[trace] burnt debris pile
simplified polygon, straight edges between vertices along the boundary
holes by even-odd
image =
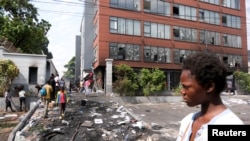
[[[30,131],[35,129],[35,127],[42,127],[37,135],[36,140],[39,138],[40,141],[56,140],[61,141],[124,141],[146,140],[154,133],[145,126],[142,121],[138,121],[134,118],[126,111],[124,107],[114,102],[103,102],[89,101],[85,99],[83,100],[75,101],[71,101],[67,106],[65,116],[62,120],[58,118],[57,114],[49,114],[49,119],[40,119],[44,121],[35,124],[33,128],[30,128]],[[54,107],[52,111],[58,110],[58,107]]]

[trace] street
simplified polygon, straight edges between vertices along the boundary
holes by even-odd
[[[181,119],[190,112],[198,111],[200,107],[187,107],[185,103],[181,102],[181,97],[176,97],[178,101],[174,102],[157,103],[152,100],[145,103],[142,99],[140,103],[132,104],[133,98],[121,103],[122,97],[111,97],[103,95],[93,95],[89,97],[76,93],[72,93],[70,102],[67,106],[66,111],[65,118],[59,120],[59,107],[56,106],[50,107],[48,117],[47,119],[42,118],[44,109],[42,105],[38,107],[22,131],[16,132],[15,139],[22,140],[51,140],[70,141],[110,140],[114,141],[127,140],[135,140],[146,141],[150,140],[155,141],[159,140],[172,141],[176,139]],[[237,95],[231,96],[223,95],[223,102],[239,116],[246,124],[250,124],[250,96],[242,95]]]

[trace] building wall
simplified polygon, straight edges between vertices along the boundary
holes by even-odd
[[[85,6],[84,11],[81,28],[81,78],[82,78],[84,73],[87,72],[92,71],[92,64],[94,60],[94,48],[93,44],[94,36],[94,27],[93,23],[94,11],[94,5],[92,0],[85,0],[84,3]]]
[[[33,94],[36,92],[35,85],[39,84],[43,84],[45,83],[47,79],[46,77],[55,71],[56,71],[56,69],[53,64],[54,63],[48,63],[52,66],[49,67],[50,70],[48,70],[47,63],[46,55],[29,54],[13,53],[5,52],[3,48],[0,48],[0,49],[2,52],[0,60],[1,59],[8,59],[13,61],[18,68],[19,70],[19,75],[12,81],[11,88],[11,92],[15,93],[14,92],[14,87],[17,86],[23,85],[25,86],[25,90]],[[37,83],[34,83],[30,84],[29,81],[29,67],[37,67]],[[48,71],[50,73],[47,75]]]
[[[240,1],[240,10],[225,7],[220,5],[216,5],[205,2],[201,2],[201,0],[191,0],[187,1],[181,0],[165,1],[170,3],[170,16],[163,16],[151,13],[144,12],[144,1],[140,0],[141,4],[139,6],[141,10],[139,11],[117,8],[112,8],[107,0],[99,0],[97,4],[98,10],[93,18],[88,20],[92,22],[92,25],[85,21],[85,31],[93,31],[88,33],[91,37],[94,31],[89,29],[97,23],[98,27],[97,37],[95,37],[93,41],[86,39],[86,32],[83,40],[84,44],[88,44],[85,42],[90,42],[94,44],[93,47],[97,46],[97,58],[94,64],[95,69],[106,65],[105,59],[110,58],[110,48],[109,46],[110,42],[115,42],[127,44],[136,44],[140,45],[140,58],[138,61],[124,60],[118,60],[114,59],[113,65],[120,64],[126,64],[135,68],[159,68],[167,72],[179,74],[181,67],[181,63],[175,63],[176,55],[175,49],[176,50],[206,51],[216,53],[223,60],[225,56],[241,56],[242,58],[240,69],[244,71],[248,71],[247,46],[247,32],[245,21],[246,16],[245,1]],[[141,36],[136,36],[133,35],[110,33],[110,16],[127,19],[139,20],[141,27]],[[170,48],[171,52],[171,62],[167,63],[157,62],[148,62],[144,61],[144,46],[153,46]],[[148,37],[144,36],[144,22],[149,22],[168,25],[170,26],[170,39],[163,39]],[[178,26],[188,28],[192,28],[197,30],[197,42],[190,42],[179,40],[175,40],[173,31],[175,26]],[[187,20],[179,18],[173,16],[173,8],[175,4],[196,8],[196,21]],[[208,10],[214,12],[220,13],[220,25],[210,24],[199,21],[199,9]],[[220,45],[202,44],[199,39],[199,30],[204,30],[207,36],[207,31],[216,32],[220,33]],[[227,27],[222,25],[222,14],[237,16],[241,18],[241,28],[235,28]],[[230,47],[222,45],[223,39],[223,34],[233,35],[241,37],[241,48]],[[229,70],[231,73],[237,69],[233,66],[230,66]],[[88,13],[94,9],[88,9]],[[176,80],[176,77],[171,81]],[[87,15],[90,17],[91,13]],[[175,76],[174,74],[169,77]],[[161,3],[161,0],[157,1]]]
[[[50,59],[47,60],[46,71],[46,77],[45,81],[48,81],[50,78],[51,74],[52,74],[56,75],[58,72],[52,60]]]
[[[248,50],[248,73],[250,73],[250,50]]]
[[[81,36],[77,35],[76,38],[75,42],[76,40],[75,47],[75,80],[79,80],[80,78],[80,74],[81,70],[80,65],[81,67],[80,63],[81,65]]]

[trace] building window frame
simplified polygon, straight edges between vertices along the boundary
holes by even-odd
[[[144,24],[144,36],[147,37],[155,38],[164,39],[171,39],[171,35],[170,37],[171,33],[170,26],[165,24],[158,23],[148,22],[145,21]]]
[[[29,75],[28,73],[29,79],[28,77],[29,84],[37,84],[38,71],[38,67],[36,67],[30,66],[29,69]]]
[[[110,33],[121,34],[137,36],[141,36],[141,22],[137,20],[129,19],[114,17],[110,17]]]
[[[136,44],[129,44],[113,42],[110,42],[109,45],[109,49],[110,49],[109,53],[109,57],[115,60],[119,60],[134,61],[140,61],[140,45]]]
[[[171,48],[156,46],[150,46],[146,45],[145,47],[144,45],[144,62],[150,62],[167,63],[172,63],[172,55]]]
[[[170,16],[170,3],[165,1],[159,0],[144,0],[144,4],[143,6],[144,12],[155,14],[165,16]]]

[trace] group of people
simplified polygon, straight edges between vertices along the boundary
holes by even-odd
[[[20,106],[20,111],[26,111],[27,109],[26,110],[25,99],[26,93],[24,89],[24,85],[20,85],[22,86],[17,86],[15,87],[15,91],[18,93]],[[15,111],[13,108],[11,102],[12,104],[12,96],[10,92],[10,91],[9,87],[5,92],[4,94],[5,98],[6,107],[5,108],[5,112],[8,112],[8,107],[12,112],[16,112]]]
[[[66,104],[68,101],[68,96],[67,92],[65,88],[65,82],[63,78],[59,79],[59,75],[57,73],[56,75],[52,74],[51,73],[50,79],[44,85],[40,86],[41,85],[37,85],[34,87],[38,90],[37,91],[39,95],[39,91],[43,88],[45,88],[46,92],[46,94],[45,96],[41,96],[43,103],[44,101],[45,109],[44,116],[42,117],[47,118],[48,116],[48,108],[49,104],[51,101],[55,101],[60,107],[60,117],[58,118],[62,119],[65,115]],[[26,111],[27,109],[26,104],[25,106],[26,100],[25,95],[26,97],[26,92],[24,89],[24,85],[20,85],[22,86],[17,86],[15,87],[15,91],[18,93],[20,105],[20,111]],[[6,102],[5,112],[8,112],[8,108],[9,109],[13,112],[15,112],[11,104],[12,102],[12,96],[10,92],[10,88],[5,91],[5,104]]]
[[[84,93],[86,97],[90,95],[92,90],[91,87],[91,85],[93,81],[93,73],[92,72],[88,74],[84,79],[80,81],[80,87],[79,91],[80,95],[82,93]]]
[[[42,96],[42,98],[44,102],[45,107],[44,118],[47,118],[48,116],[48,108],[49,104],[51,101],[55,101],[58,105],[59,103],[60,110],[60,114],[59,118],[62,119],[65,115],[66,104],[68,101],[68,96],[67,92],[65,88],[65,82],[63,78],[59,79],[59,75],[57,73],[55,77],[52,73],[50,78],[43,87],[46,89],[46,95],[44,96]]]
[[[91,86],[91,80],[84,80],[86,81],[83,80],[81,81],[80,82],[80,87],[79,91],[80,95],[82,93],[84,93],[86,97],[90,95],[91,93],[91,89],[90,84]]]

